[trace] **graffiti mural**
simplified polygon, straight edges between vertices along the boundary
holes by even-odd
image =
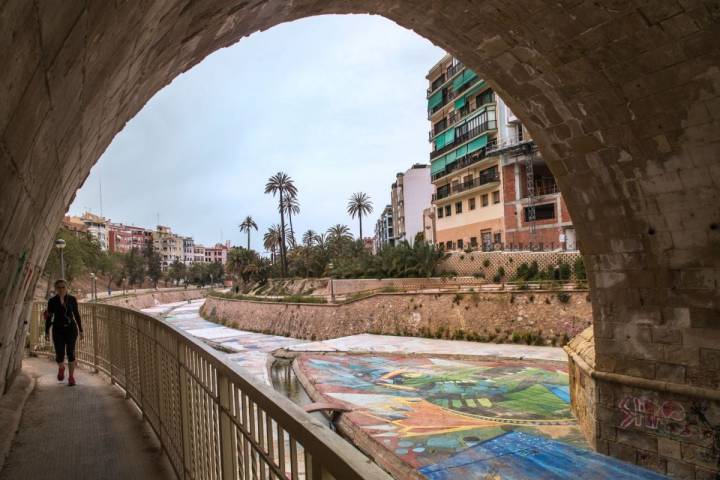
[[[379,445],[429,479],[574,479],[581,475],[584,479],[659,479],[664,477],[640,468],[589,451],[570,411],[567,368],[565,364],[550,361],[480,360],[469,361],[388,355],[303,354],[298,359],[298,368],[326,400],[343,403],[353,410],[346,417]]]
[[[652,399],[627,395],[619,403],[619,408],[623,413],[623,417],[620,422],[620,427],[624,429],[631,427],[651,429],[672,436],[687,437],[697,437],[701,435],[698,425],[692,423],[687,420],[684,407],[678,402],[669,400],[660,402]]]

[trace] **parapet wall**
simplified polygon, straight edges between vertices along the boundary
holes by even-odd
[[[135,295],[120,295],[106,299],[102,299],[102,303],[112,305],[138,310],[159,304],[170,303],[203,298],[206,294],[208,290],[200,289],[162,291],[148,292]]]
[[[537,291],[532,292],[433,293],[417,293],[413,294],[395,293],[379,294],[343,304],[295,304],[231,300],[209,296],[200,312],[205,318],[241,329],[314,340],[326,339],[364,333],[463,339],[503,343],[516,342],[561,345],[591,324],[592,310],[587,291]]]

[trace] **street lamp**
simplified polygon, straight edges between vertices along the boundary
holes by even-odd
[[[60,278],[64,280],[65,278],[65,272],[64,257],[63,253],[66,243],[63,239],[57,239],[55,242],[55,248],[59,250],[60,258]]]
[[[210,287],[212,290],[213,286],[213,274],[210,274],[210,280],[211,278]]]
[[[330,279],[331,299],[331,303],[335,303],[334,285],[333,280],[333,270],[334,266],[332,262],[328,262],[328,270],[330,274]]]
[[[95,273],[90,273],[91,281],[92,279],[91,296],[91,300],[96,301],[97,301],[96,281],[96,277]]]

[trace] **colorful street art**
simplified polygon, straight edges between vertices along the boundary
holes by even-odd
[[[354,410],[346,416],[380,446],[390,451],[402,461],[430,479],[573,479],[580,475],[585,479],[660,479],[664,477],[640,468],[589,451],[570,411],[567,370],[565,364],[558,362],[518,360],[458,360],[388,355],[303,354],[298,359],[299,370],[327,401],[341,402]]]

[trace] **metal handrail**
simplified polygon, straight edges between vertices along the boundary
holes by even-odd
[[[390,479],[388,475],[353,447],[303,411],[300,407],[231,362],[225,360],[213,349],[186,333],[153,317],[126,308],[100,304],[80,303],[80,311],[84,321],[84,338],[77,343],[77,360],[107,374],[113,383],[123,388],[127,397],[133,400],[157,435],[178,477],[182,479],[226,479],[273,478],[292,480],[303,477],[307,479]],[[52,355],[52,344],[42,337],[44,304],[37,302],[31,310],[29,342],[31,350],[39,354]]]
[[[438,149],[431,152],[430,155],[431,160],[436,158],[440,155],[454,149],[473,138],[481,135],[489,131],[497,128],[496,120],[487,120],[481,124],[456,137],[453,141]]]

